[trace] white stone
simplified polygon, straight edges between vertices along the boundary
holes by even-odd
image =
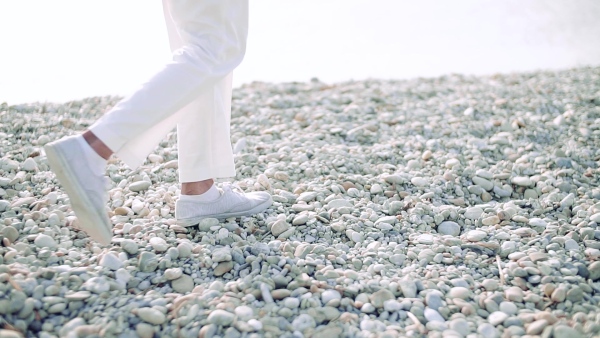
[[[236,316],[232,313],[224,310],[218,309],[211,311],[207,319],[209,323],[221,326],[225,326],[230,325],[233,321],[235,317]]]
[[[102,256],[102,257],[100,261],[100,265],[109,269],[115,271],[122,267],[123,267],[123,263],[119,258],[112,254],[108,253],[107,253]]]
[[[153,249],[158,252],[166,252],[169,247],[168,243],[162,238],[158,237],[154,237],[150,238],[149,242]]]
[[[411,177],[411,182],[414,186],[421,187],[428,186],[429,184],[429,180],[423,177],[413,177],[412,179]]]
[[[341,295],[338,291],[329,289],[331,290],[326,290],[321,293],[321,300],[323,304],[327,304],[329,301],[334,300],[341,300]]]
[[[151,324],[158,325],[162,324],[166,321],[166,317],[163,313],[156,309],[154,308],[145,307],[136,309],[137,311],[137,316],[144,321],[149,323]]]
[[[29,157],[23,162],[22,169],[29,172],[36,171],[38,168],[38,166],[36,162],[33,158]]]
[[[35,239],[34,242],[35,245],[40,248],[46,247],[52,249],[57,247],[57,244],[55,240],[51,237],[47,235],[43,234],[38,234]]]
[[[483,231],[479,230],[472,230],[468,232],[467,233],[466,238],[468,239],[466,240],[472,241],[474,242],[483,240],[486,236],[487,238],[487,233]]]

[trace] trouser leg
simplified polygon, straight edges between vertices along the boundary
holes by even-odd
[[[182,46],[174,51],[173,60],[130,96],[120,102],[89,129],[128,165],[134,168],[142,164],[148,154],[168,132],[180,121],[183,134],[179,139],[181,153],[199,148],[211,150],[212,155],[203,157],[183,156],[180,160],[186,169],[182,176],[184,180],[189,179],[198,180],[207,175],[214,176],[213,169],[193,175],[190,163],[212,166],[216,170],[231,171],[232,159],[224,162],[218,152],[228,148],[231,153],[229,135],[231,72],[241,61],[244,55],[247,32],[248,0],[214,0],[210,1],[170,0],[166,4]],[[207,137],[205,130],[202,136],[194,138],[191,123],[187,123],[190,117],[195,118],[193,122],[202,129],[215,128],[215,124],[227,130],[221,138]],[[226,137],[225,148],[221,144],[213,147],[212,143],[221,143]],[[228,172],[217,177],[231,176],[235,173]],[[231,162],[225,169],[219,167],[226,162]],[[193,144],[199,139],[202,143],[196,148]]]

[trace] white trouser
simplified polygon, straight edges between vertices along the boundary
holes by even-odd
[[[248,22],[248,0],[162,0],[173,59],[129,97],[122,100],[93,125],[89,129],[114,152],[126,164],[134,169],[144,162],[147,156],[165,136],[170,131],[177,125],[178,145],[179,177],[181,182],[191,182],[214,178],[235,176],[235,169],[230,138],[232,71],[242,60],[245,52]]]

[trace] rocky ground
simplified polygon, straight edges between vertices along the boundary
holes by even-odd
[[[375,80],[329,84],[320,82],[277,84],[256,83],[234,90],[231,136],[236,154],[237,183],[243,191],[271,191],[275,204],[264,213],[251,217],[224,220],[206,219],[198,227],[183,228],[174,221],[174,202],[178,197],[176,134],[169,134],[141,168],[132,171],[114,158],[106,171],[111,183],[108,210],[114,225],[113,244],[102,248],[77,229],[77,220],[69,206],[68,199],[49,169],[42,147],[46,142],[82,131],[119,99],[110,96],[60,104],[0,105],[0,315],[0,337],[197,337],[398,337],[587,337],[600,335],[600,207],[599,166],[600,156],[600,68],[580,68],[571,70],[477,77],[456,75],[406,81]]]

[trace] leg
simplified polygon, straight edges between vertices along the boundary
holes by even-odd
[[[183,116],[178,112],[202,93],[209,90],[240,63],[244,55],[247,32],[248,1],[236,0],[180,0],[167,2],[183,45],[173,53],[173,60],[129,97],[120,102],[91,127],[84,137],[72,137],[47,144],[45,148],[50,165],[69,196],[73,208],[80,222],[80,227],[101,244],[109,244],[112,237],[112,226],[104,210],[107,198],[102,175],[98,173],[98,161],[103,161],[96,154],[106,158],[114,151],[129,167],[136,167],[144,161],[147,155],[165,135]]]
[[[247,1],[231,0],[196,1],[192,0],[167,1],[166,5],[182,46],[173,52],[173,60],[129,97],[123,100],[89,129],[128,165],[134,168],[142,164],[147,155],[156,145],[183,117],[182,109],[203,93],[208,91],[232,71],[242,60],[245,50],[248,8]],[[172,45],[177,44],[176,37],[171,28],[169,36]]]

